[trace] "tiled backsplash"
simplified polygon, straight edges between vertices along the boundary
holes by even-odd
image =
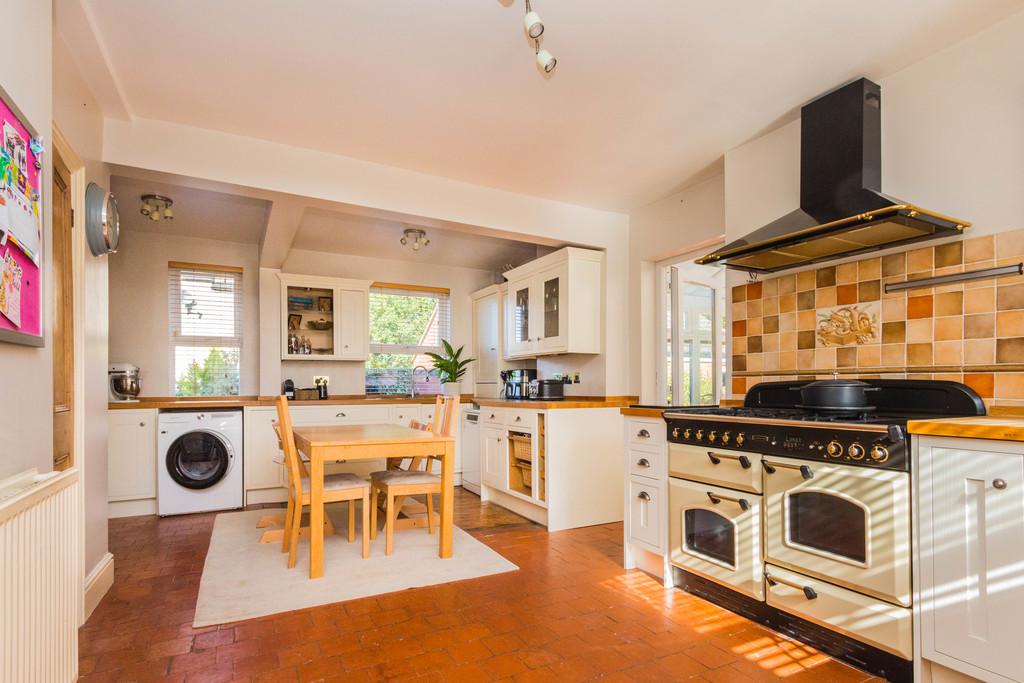
[[[1018,263],[1024,260],[1024,229],[933,246],[756,281],[732,288],[732,398],[741,398],[748,388],[759,381],[831,376],[835,372],[854,377],[928,378],[961,381],[975,389],[991,405],[1024,405],[1024,276],[1007,276],[885,294],[885,284]]]

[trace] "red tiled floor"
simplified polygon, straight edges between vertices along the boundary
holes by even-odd
[[[417,589],[200,629],[191,629],[198,587],[215,514],[160,519],[153,516],[110,521],[110,548],[116,560],[115,584],[81,631],[80,681],[99,681],[233,681],[255,683],[278,681],[560,681],[693,681],[718,683],[768,680],[856,682],[870,679],[866,674],[681,591],[668,590],[646,575],[621,569],[622,526],[612,524],[551,534],[501,509],[481,505],[474,495],[459,491],[455,522],[521,567],[518,572]]]

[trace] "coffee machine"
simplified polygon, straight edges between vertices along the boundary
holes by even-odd
[[[501,378],[504,383],[504,397],[507,399],[518,400],[526,400],[530,398],[530,382],[537,380],[537,369],[515,369],[505,370],[500,373]]]

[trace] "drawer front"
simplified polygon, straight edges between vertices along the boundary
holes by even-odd
[[[758,455],[719,448],[671,443],[668,448],[669,454],[669,472],[671,476],[757,493],[762,492],[762,464]]]
[[[420,405],[412,404],[402,404],[390,406],[390,422],[407,427],[412,420],[422,421],[421,415],[422,411]]]
[[[390,421],[390,406],[384,405],[375,406],[357,405],[335,405],[331,406],[303,406],[295,407],[290,410],[294,424],[301,425],[371,424],[378,423],[386,423]]]
[[[666,423],[662,420],[627,419],[626,424],[626,434],[628,443],[635,446],[662,446],[667,442],[666,431]]]
[[[768,604],[904,658],[912,660],[912,610],[892,604],[772,565],[766,565],[766,587]]]
[[[669,482],[669,537],[670,559],[673,564],[703,576],[759,600],[764,600],[764,590],[761,528],[764,508],[762,496],[673,478]]]
[[[479,422],[484,424],[503,425],[505,417],[502,409],[493,407],[481,406],[479,416]]]
[[[662,540],[665,518],[665,511],[661,488],[658,483],[639,479],[630,480],[628,505],[629,513],[629,536],[631,541],[641,544],[658,553],[664,554],[665,549]]]
[[[531,430],[535,427],[537,419],[537,413],[532,411],[514,410],[504,410],[505,420],[505,424],[509,427],[515,429],[519,428]]]
[[[667,478],[667,455],[664,447],[631,447],[627,452],[630,475],[654,479],[663,483]]]

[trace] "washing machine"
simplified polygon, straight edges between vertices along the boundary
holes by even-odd
[[[241,410],[217,410],[207,411],[174,410],[161,412],[158,417],[158,512],[161,516],[241,508],[243,504],[243,418]]]

